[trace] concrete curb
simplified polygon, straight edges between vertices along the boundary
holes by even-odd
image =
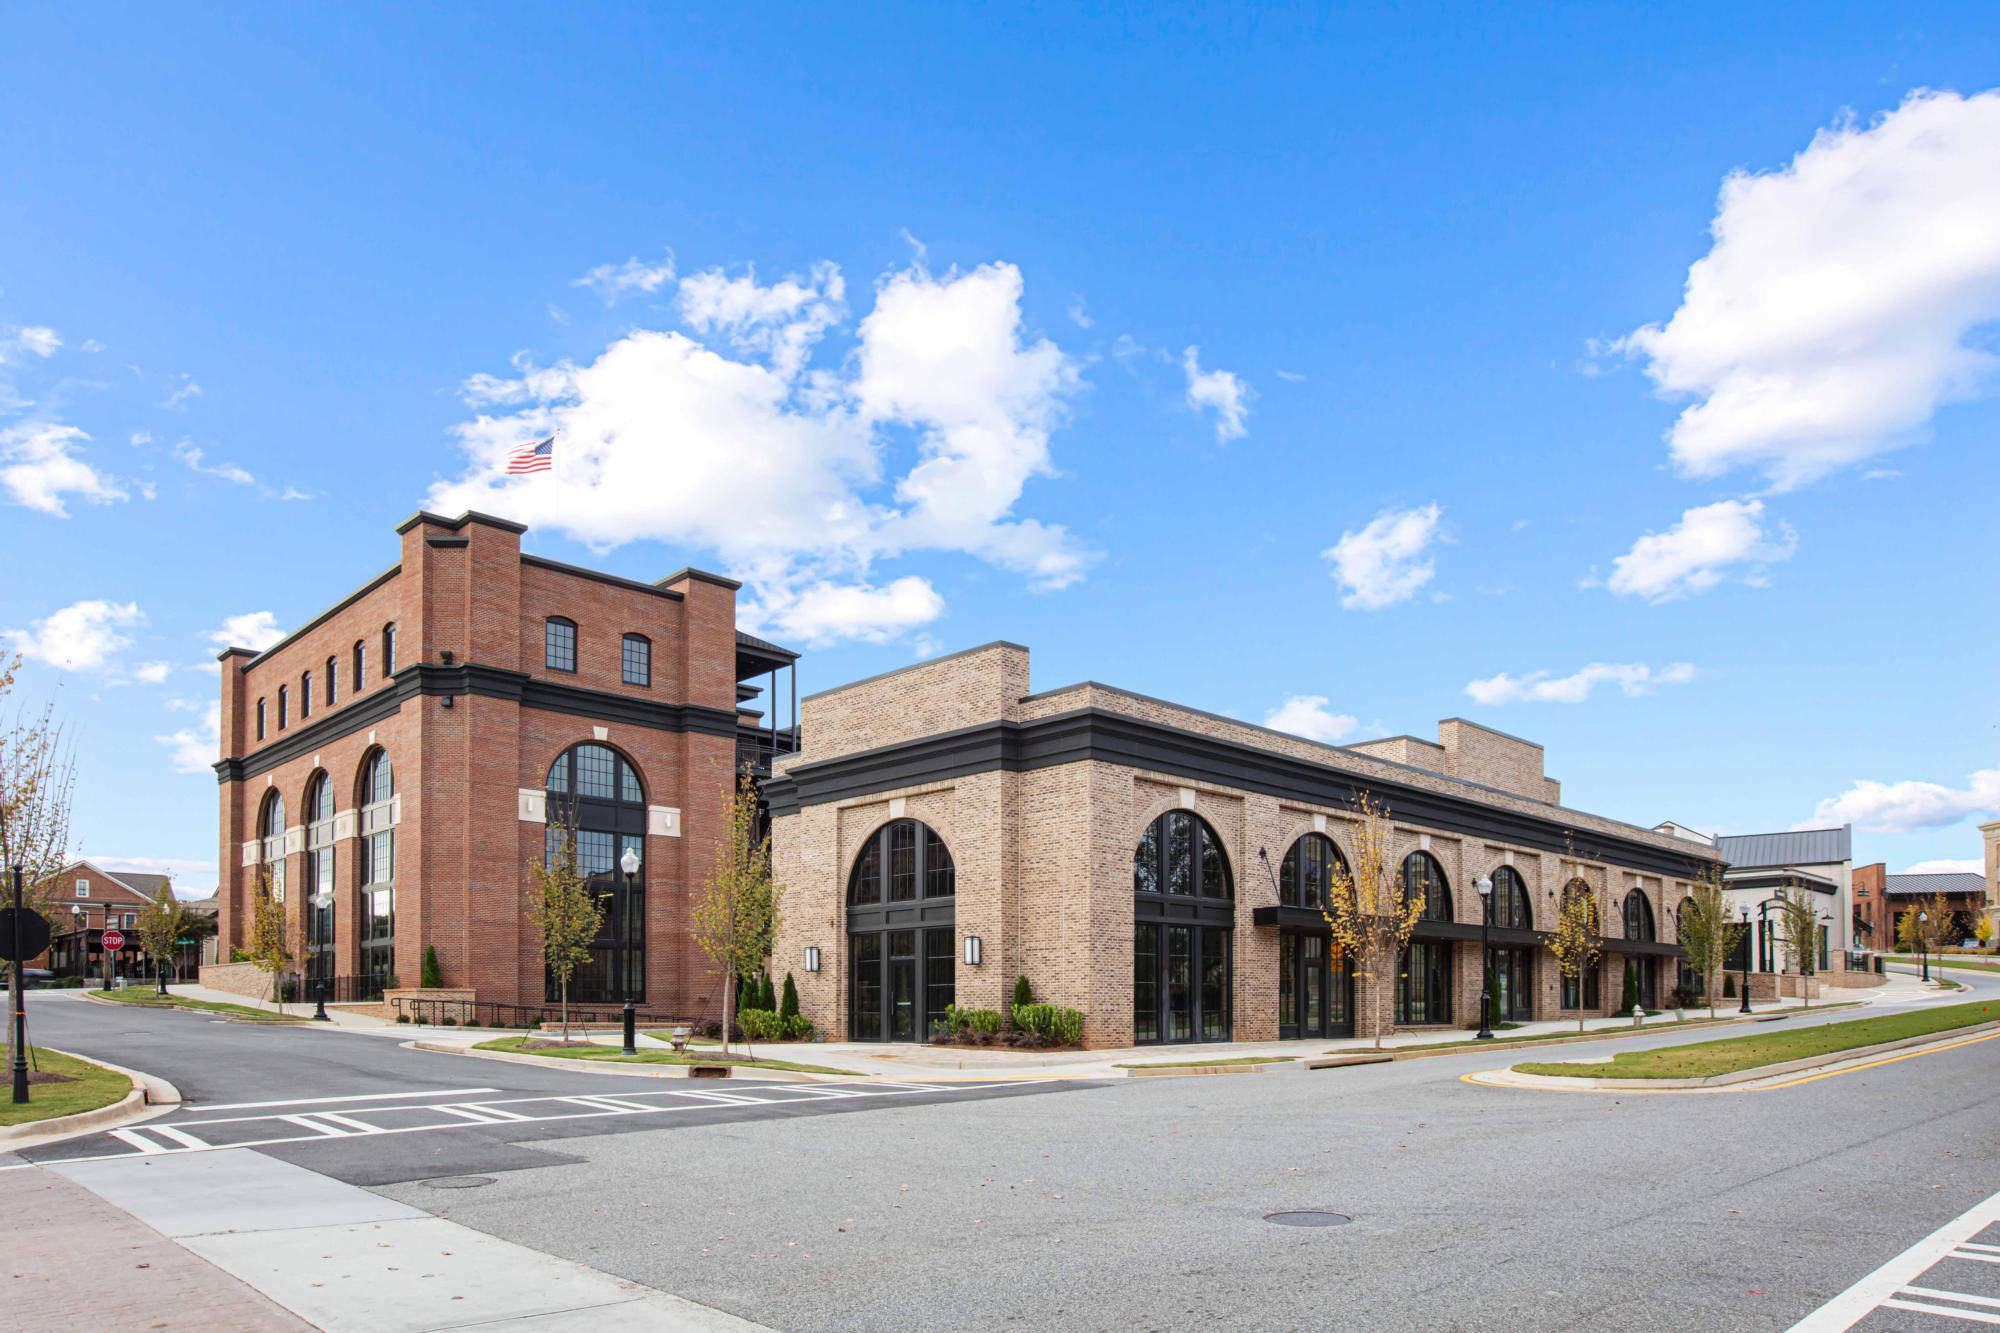
[[[613,1062],[567,1059],[512,1052],[474,1050],[470,1047],[446,1043],[412,1040],[400,1044],[409,1049],[578,1072],[600,1073],[629,1077],[689,1079],[691,1066],[660,1064],[621,1064]],[[833,1079],[868,1078],[866,1074],[812,1075],[778,1071],[743,1071],[740,1066],[728,1066],[730,1079],[778,1082],[818,1082]]]
[[[1510,1068],[1466,1076],[1484,1085],[1560,1091],[1683,1092],[1747,1090],[1747,1086],[1792,1074],[1818,1071],[1869,1059],[1873,1056],[1921,1047],[1946,1045],[1977,1034],[2000,1032],[2000,1020],[1927,1034],[1724,1074],[1690,1079],[1643,1079],[1575,1078],[1517,1073]]]
[[[182,1012],[201,1013],[218,1020],[232,1022],[255,1021],[243,1019],[233,1015],[181,1004],[157,1005],[140,1005],[101,998],[99,992],[85,991],[79,998],[89,1003],[131,1011],[143,1011],[149,1009],[172,1008]],[[274,1010],[258,1010],[272,1016],[266,1022],[305,1026],[311,1025],[309,1018],[301,1015],[280,1015]],[[180,998],[169,995],[169,1000]],[[244,1005],[246,1009],[255,1007]]]
[[[1258,1063],[1246,1063],[1179,1066],[1145,1066],[1125,1068],[1121,1071],[1126,1078],[1255,1074],[1263,1072],[1268,1065],[1283,1065],[1292,1063],[1296,1057],[1280,1057]]]
[[[1541,1049],[1547,1047],[1684,1031],[1715,1031],[1725,1027],[1781,1021],[1808,1013],[1829,1012],[1863,1005],[1857,1001],[1823,1006],[1815,1010],[1794,1009],[1683,1024],[1656,1024],[1649,1027],[1606,1029],[1526,1041],[1505,1042],[1504,1049],[1509,1052]],[[1492,1047],[1466,1042],[1439,1049],[1411,1048],[1386,1048],[1380,1053],[1394,1060],[1420,1059],[1468,1054]]]
[[[117,1102],[64,1116],[0,1128],[0,1151],[12,1151],[41,1146],[96,1131],[117,1128],[147,1120],[177,1108],[182,1100],[177,1088],[163,1079],[108,1062],[51,1047],[37,1047],[91,1063],[126,1076],[133,1088]]]

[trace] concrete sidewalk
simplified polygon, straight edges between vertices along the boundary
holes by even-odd
[[[701,1305],[509,1242],[246,1148],[219,1151],[75,1160],[0,1173],[8,1198],[32,1204],[31,1217],[68,1210],[70,1230],[33,1228],[17,1239],[15,1267],[47,1289],[31,1293],[48,1320],[35,1328],[188,1326],[206,1329],[320,1329],[378,1333],[418,1333],[475,1326],[500,1330],[667,1330],[673,1333],[751,1333],[761,1327]],[[122,1262],[106,1266],[107,1248]]]

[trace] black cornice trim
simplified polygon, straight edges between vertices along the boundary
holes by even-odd
[[[404,668],[393,677],[391,685],[246,756],[223,759],[214,766],[219,782],[226,783],[257,776],[396,714],[405,701],[414,697],[472,695],[510,700],[524,707],[658,730],[735,738],[739,730],[734,711],[693,704],[658,702],[536,679],[520,672],[477,663],[462,663],[449,666],[421,663]]]
[[[732,591],[740,590],[742,586],[741,582],[718,574],[688,566],[683,568],[657,581],[657,585],[663,588],[684,580],[703,582]]]
[[[524,554],[519,558],[522,564],[610,585],[678,602],[685,600],[682,593],[631,579],[556,561],[543,557]]]
[[[429,524],[457,532],[471,522],[481,524],[516,534],[523,534],[528,530],[527,525],[476,511],[469,510],[452,519],[427,511],[420,511],[398,525],[395,530],[400,535],[421,524]]]
[[[429,536],[424,539],[427,546],[434,549],[460,549],[468,547],[470,543],[470,538],[462,536]]]
[[[1556,853],[1575,852],[1582,860],[1692,880],[1706,862],[1701,858],[1408,784],[1364,778],[1333,767],[1096,708],[1084,708],[1028,723],[997,721],[830,760],[796,765],[765,786],[773,817],[796,813],[801,807],[856,798],[887,790],[995,770],[1026,771],[1092,759],[1322,806],[1347,807],[1364,791],[1388,803],[1394,819],[1466,838],[1483,838]]]

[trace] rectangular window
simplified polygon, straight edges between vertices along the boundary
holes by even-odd
[[[288,690],[286,686],[279,686],[277,698],[277,723],[278,729],[283,730],[288,726]]]
[[[78,879],[75,883],[75,896],[80,899],[89,899],[91,892],[91,885],[89,879]]]
[[[899,821],[890,828],[890,864],[888,901],[913,901],[917,895],[916,868],[916,831],[914,823]]]
[[[1134,1040],[1138,1043],[1150,1043],[1159,1040],[1158,937],[1159,926],[1152,923],[1136,923],[1134,940]]]
[[[622,638],[622,679],[625,684],[650,687],[650,641],[643,636],[628,634]]]
[[[256,738],[260,741],[266,738],[266,701],[260,697],[256,705]]]
[[[882,1037],[882,934],[868,934],[851,937],[854,994],[850,1036],[858,1041],[879,1041]]]
[[[1167,926],[1166,930],[1167,940],[1167,989],[1168,995],[1167,1040],[1171,1042],[1187,1042],[1193,1037],[1192,1011],[1193,1003],[1193,928],[1184,926]]]
[[[888,932],[889,1040],[914,1040],[916,1036],[916,932],[911,930]]]
[[[1229,949],[1232,932],[1207,928],[1201,932],[1202,942],[1201,1034],[1204,1041],[1218,1041],[1226,1039],[1229,1029],[1228,997]]]
[[[947,1008],[954,1004],[955,988],[956,937],[951,928],[934,928],[926,931],[924,984],[926,1027],[943,1022]]]
[[[325,667],[326,684],[325,688],[327,705],[331,708],[337,701],[338,684],[337,669],[337,658],[329,657],[326,662]]]
[[[357,691],[365,688],[366,649],[364,643],[357,641],[353,648],[353,659],[352,688]]]
[[[393,622],[384,627],[383,633],[382,664],[382,672],[385,678],[393,675],[397,669],[397,630]]]
[[[300,701],[302,719],[309,719],[312,714],[312,676],[310,672],[302,673]]]
[[[577,627],[570,621],[560,618],[549,618],[545,623],[545,660],[547,669],[573,673],[576,669]]]

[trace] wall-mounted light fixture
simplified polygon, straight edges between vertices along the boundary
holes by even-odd
[[[816,946],[806,946],[804,950],[804,970],[809,973],[817,973],[820,969],[820,948]]]
[[[964,938],[964,960],[967,966],[978,966],[982,963],[983,951],[981,936],[969,935]]]

